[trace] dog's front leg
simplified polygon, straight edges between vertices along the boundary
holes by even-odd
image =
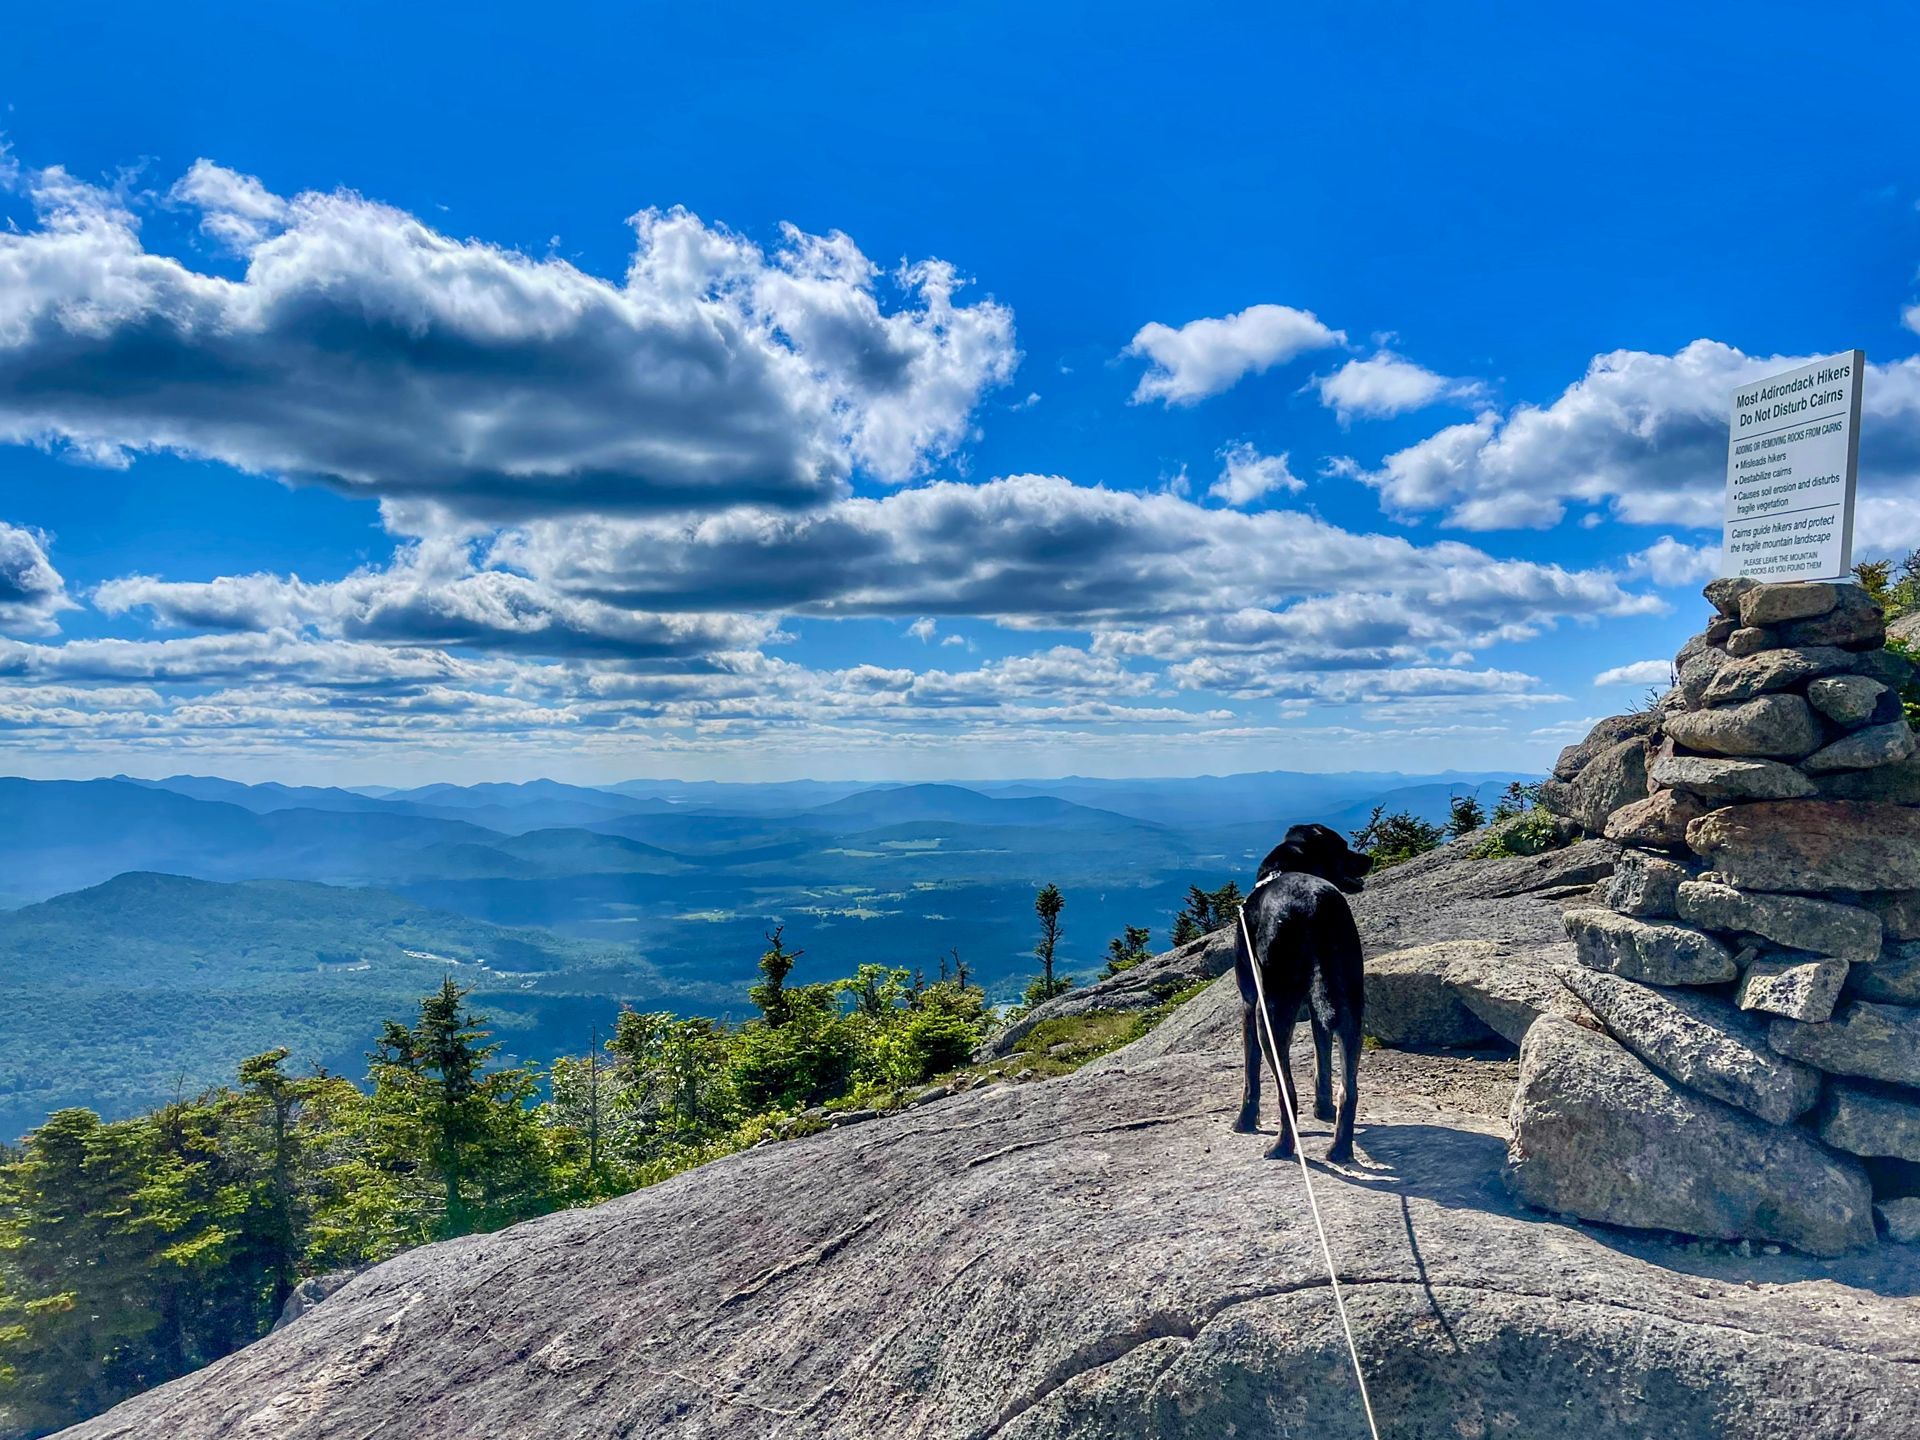
[[[1258,1129],[1260,1106],[1261,1050],[1256,1009],[1253,1004],[1242,1002],[1242,1017],[1244,1068],[1244,1082],[1242,1106],[1233,1128],[1238,1133],[1252,1133]]]

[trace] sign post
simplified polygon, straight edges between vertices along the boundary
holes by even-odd
[[[1732,397],[1721,574],[1773,581],[1844,578],[1850,574],[1864,352],[1855,350],[1744,386]]]

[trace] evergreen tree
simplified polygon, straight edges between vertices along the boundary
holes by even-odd
[[[1055,955],[1061,932],[1060,916],[1064,906],[1064,898],[1056,885],[1050,883],[1036,893],[1034,909],[1041,925],[1041,933],[1034,952],[1041,965],[1041,974],[1028,987],[1024,998],[1027,1005],[1031,1007],[1063,993],[1073,986],[1071,978],[1055,978]]]
[[[1150,930],[1146,927],[1125,926],[1123,936],[1109,939],[1105,975],[1112,976],[1132,968],[1150,957]]]
[[[31,1434],[45,1431],[106,1408],[155,1378],[165,1378],[155,1355],[161,1317],[152,1303],[151,1251],[136,1227],[138,1193],[142,1183],[145,1122],[104,1123],[88,1109],[59,1110],[24,1140],[16,1156],[0,1173],[0,1377],[0,1393],[13,1420]]]
[[[406,1215],[402,1228],[429,1239],[495,1227],[539,1210],[544,1198],[542,1136],[527,1108],[538,1090],[533,1076],[524,1068],[485,1069],[500,1047],[488,1043],[482,1020],[465,1010],[465,993],[449,975],[438,990],[424,999],[413,1028],[388,1021],[371,1065],[373,1136],[376,1158],[398,1182]]]
[[[1457,839],[1478,829],[1486,823],[1485,810],[1472,792],[1452,797],[1447,832],[1450,837]]]
[[[1213,891],[1207,891],[1198,886],[1190,886],[1186,905],[1175,918],[1171,936],[1174,947],[1186,945],[1234,922],[1244,901],[1236,882],[1229,881]]]
[[[1421,819],[1407,811],[1385,812],[1383,806],[1374,806],[1367,823],[1349,836],[1353,847],[1370,855],[1376,869],[1385,868],[1436,848],[1445,834],[1443,827]]]

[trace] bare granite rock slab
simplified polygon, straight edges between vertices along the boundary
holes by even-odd
[[[1767,1026],[1714,994],[1643,986],[1599,972],[1577,969],[1568,972],[1565,981],[1619,1043],[1669,1078],[1775,1124],[1784,1124],[1809,1110],[1819,1097],[1822,1080],[1817,1070],[1781,1057],[1767,1045]]]
[[[1518,1198],[1539,1208],[1617,1224],[1735,1238],[1767,1238],[1817,1255],[1835,1255],[1873,1242],[1872,1193],[1860,1163],[1827,1150],[1799,1127],[1773,1124],[1672,1083],[1613,1039],[1558,1020],[1536,1022],[1521,1049],[1519,1086],[1513,1104],[1508,1180]]]
[[[1596,907],[1568,910],[1563,918],[1568,936],[1574,942],[1579,963],[1589,968],[1654,985],[1701,985],[1733,980],[1738,972],[1732,952],[1714,937],[1682,925],[1646,922]]]
[[[1230,1133],[1239,1087],[1239,1000],[1225,977],[1134,1044],[1064,1079],[966,1092],[928,1107],[738,1154],[606,1203],[411,1251],[367,1272],[270,1337],[85,1424],[74,1440],[466,1440],[479,1435],[592,1440],[660,1435],[696,1440],[1220,1440],[1220,1436],[1364,1435],[1297,1167],[1263,1159],[1269,1138]],[[1384,1434],[1606,1440],[1841,1440],[1920,1434],[1920,1255],[1895,1246],[1831,1260],[1702,1248],[1659,1235],[1593,1230],[1517,1207],[1500,1182],[1514,1062],[1374,1049],[1362,1055],[1358,1166],[1314,1174]],[[1463,846],[1395,868],[1355,901],[1365,931],[1438,940],[1484,936],[1531,948],[1560,930],[1553,904],[1521,890],[1585,872],[1609,847],[1594,841],[1584,855],[1466,862]],[[1306,1148],[1319,1155],[1327,1128],[1308,1120]]]

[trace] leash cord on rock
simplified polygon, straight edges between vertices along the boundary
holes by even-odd
[[[1317,1202],[1294,1105],[1287,1086],[1281,1055],[1268,1010],[1259,960],[1246,919],[1243,906],[1238,915],[1241,936],[1245,944],[1256,991],[1260,1021],[1265,1032],[1269,1059],[1288,1125],[1295,1141],[1295,1155],[1299,1162],[1310,1208],[1328,1273],[1333,1299],[1344,1333],[1370,1434],[1373,1440],[1380,1439],[1353,1333],[1342,1295],[1326,1231]]]

